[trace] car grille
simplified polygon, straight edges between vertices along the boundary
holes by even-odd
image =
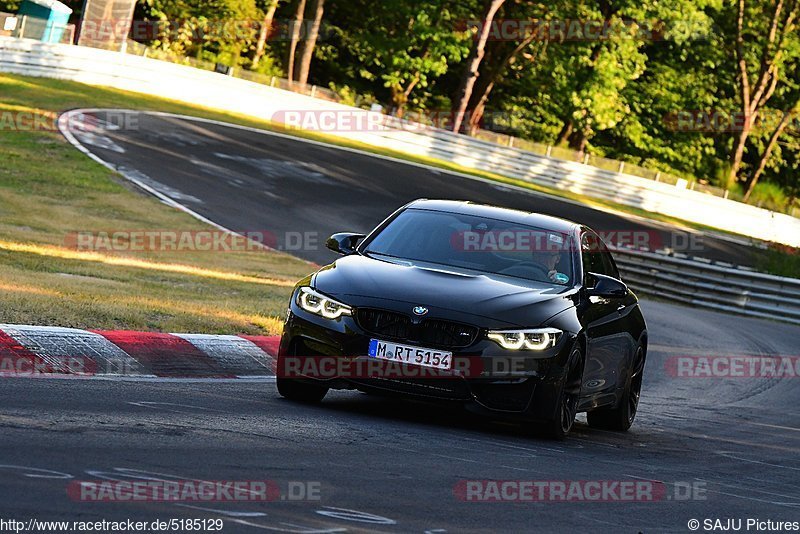
[[[446,348],[450,349],[467,347],[475,341],[479,333],[479,328],[459,323],[435,319],[426,319],[417,324],[413,323],[410,316],[400,313],[376,309],[360,308],[357,313],[357,319],[360,326],[369,333],[393,340],[415,342],[438,348]]]
[[[397,339],[407,339],[411,331],[411,322],[410,317],[402,314],[387,311],[372,309],[366,309],[360,308],[357,313],[357,319],[360,326],[365,330],[371,333]]]

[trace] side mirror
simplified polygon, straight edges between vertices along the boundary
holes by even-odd
[[[326,242],[326,247],[331,250],[339,254],[346,255],[351,255],[356,253],[356,246],[360,240],[367,236],[363,234],[351,233],[338,233],[331,236]]]
[[[587,283],[587,291],[589,296],[599,297],[608,299],[615,298],[624,298],[628,292],[628,287],[621,281],[608,276],[589,272],[586,277]]]

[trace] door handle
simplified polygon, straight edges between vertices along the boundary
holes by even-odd
[[[624,304],[622,304],[618,306],[617,311],[621,313],[627,306]]]

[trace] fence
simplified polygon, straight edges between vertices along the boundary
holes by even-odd
[[[223,67],[224,73],[229,76],[283,90],[289,91],[332,102],[340,102],[340,96],[335,92],[326,88],[310,84],[302,84],[280,77],[263,74],[240,68],[223,66],[185,56],[178,56],[158,50],[151,49],[133,40],[128,40],[124,50],[126,53],[182,65],[186,65],[206,71],[219,72]]]

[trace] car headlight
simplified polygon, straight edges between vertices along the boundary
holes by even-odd
[[[352,315],[352,308],[344,304],[330,298],[308,287],[302,287],[297,294],[297,304],[304,310],[316,315],[329,319],[336,319],[344,315]]]
[[[508,330],[489,331],[487,337],[497,343],[506,350],[527,350],[540,351],[555,346],[563,331],[553,328],[541,328],[539,329],[530,329]]]

